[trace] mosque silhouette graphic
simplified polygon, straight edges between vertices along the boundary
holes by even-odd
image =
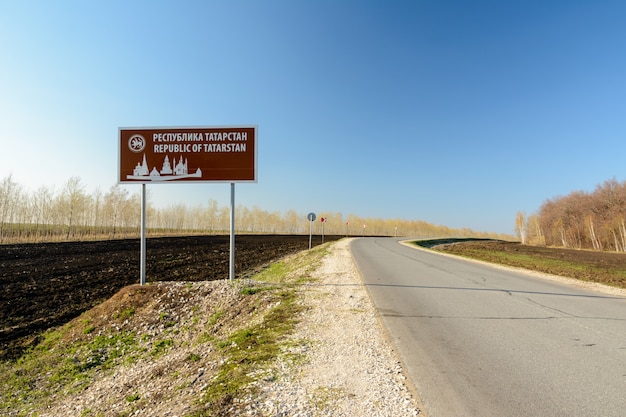
[[[186,178],[202,178],[202,172],[200,168],[197,169],[195,173],[190,174],[188,171],[188,160],[181,155],[177,163],[176,158],[174,158],[171,165],[170,163],[169,155],[166,155],[160,172],[155,166],[150,170],[146,159],[146,155],[144,153],[142,162],[138,162],[131,175],[127,175],[127,179],[134,180],[166,181],[183,179]]]

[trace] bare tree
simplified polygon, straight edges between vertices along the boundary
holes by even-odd
[[[214,232],[218,226],[219,212],[218,202],[213,199],[209,199],[207,206],[206,212],[206,216],[207,222],[206,227],[209,232]]]
[[[301,233],[302,231],[299,226],[299,216],[292,208],[286,212],[284,217],[285,227],[285,232],[291,234]]]
[[[138,191],[123,201],[121,207],[121,216],[123,229],[122,231],[124,237],[128,232],[133,236],[139,236],[141,225],[141,191]]]
[[[527,231],[529,244],[533,245],[537,245],[544,246],[546,245],[545,237],[542,230],[541,225],[539,221],[539,217],[535,214],[529,216],[527,221],[528,227]]]
[[[115,238],[122,223],[122,214],[128,198],[128,191],[116,184],[110,188],[108,192],[104,195],[103,204],[103,216],[105,224],[110,228],[110,237]]]
[[[521,242],[521,244],[527,244],[527,223],[526,216],[525,212],[518,211],[516,215],[516,231]]]
[[[116,184],[104,194],[98,189],[88,195],[79,177],[72,177],[64,185],[59,193],[42,186],[33,193],[25,193],[9,175],[0,182],[0,243],[10,239],[82,239],[87,236],[98,237],[108,231],[110,239],[138,234],[140,223],[140,192],[130,195],[126,189]],[[328,219],[324,226],[326,234],[367,235],[375,234],[392,236],[401,234],[417,236],[482,235],[469,229],[452,229],[418,220],[384,219],[351,215],[344,217],[340,212],[324,211],[317,214]],[[180,233],[184,231],[226,233],[230,226],[230,207],[220,207],[215,200],[209,200],[207,206],[188,207],[183,202],[164,209],[153,207],[149,202],[147,209],[148,228],[157,229],[157,233]],[[251,209],[241,206],[236,207],[236,227],[238,233],[287,233],[292,234],[309,232],[305,213],[299,213],[292,209],[284,212],[264,210],[255,205]],[[593,217],[593,225],[598,239],[601,243],[604,235],[612,236],[612,244],[626,249],[625,211],[616,211],[615,218],[611,224],[601,217]],[[315,223],[316,233],[322,232],[319,221]],[[572,235],[571,229],[564,229],[564,235]],[[589,229],[583,225],[580,229],[584,232]]]
[[[89,220],[88,225],[92,225],[94,229],[94,237],[99,235],[103,225],[102,214],[103,196],[102,192],[98,186],[94,192],[92,198],[91,197],[92,206],[89,211]]]
[[[594,250],[600,250],[602,249],[602,245],[596,234],[594,225],[593,216],[591,215],[587,215],[585,219],[588,227],[590,240],[591,240],[592,244]]]
[[[6,235],[10,233],[10,229],[13,222],[14,214],[16,209],[16,205],[19,192],[20,192],[18,184],[13,179],[11,174],[10,176],[4,178],[0,184],[0,243],[2,243]]]
[[[88,198],[84,190],[84,187],[79,177],[71,177],[66,183],[58,199],[56,211],[57,211],[63,223],[66,227],[66,240],[69,240],[73,233],[75,233],[75,226],[79,224],[85,214],[85,209],[87,204]]]
[[[579,191],[573,192],[565,196],[548,200],[542,204],[538,214],[539,238],[543,237],[546,244],[559,244],[566,247],[589,248],[597,250],[613,248],[618,251],[626,249],[626,227],[624,227],[624,221],[626,217],[626,183],[620,183],[613,179],[600,185],[591,193]],[[545,235],[541,237],[541,231],[546,231]]]

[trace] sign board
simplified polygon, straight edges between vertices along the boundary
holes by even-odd
[[[257,182],[257,126],[233,126],[221,127],[169,127],[119,128],[119,164],[118,183],[133,183],[147,184],[181,182]]]
[[[315,221],[316,217],[316,214],[312,212],[307,215],[307,219],[312,222]]]

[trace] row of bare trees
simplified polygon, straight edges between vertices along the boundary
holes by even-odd
[[[138,196],[131,196],[127,191],[116,185],[105,194],[98,190],[89,195],[78,177],[71,177],[59,191],[43,186],[33,191],[27,191],[12,179],[12,175],[0,180],[0,243],[11,241],[30,241],[75,240],[100,237],[119,238],[127,237],[131,230],[136,229],[141,216],[137,209],[140,200]]]
[[[521,212],[517,212],[516,223],[516,229],[522,243],[584,249],[626,251],[626,183],[611,179],[596,187],[593,192],[576,191],[567,195],[546,200],[535,215],[527,216]]]
[[[110,239],[137,237],[140,232],[140,192],[132,194],[117,184],[104,193],[98,189],[91,193],[87,192],[79,177],[72,177],[58,190],[43,186],[33,191],[26,190],[9,176],[0,181],[0,243],[69,240]],[[237,206],[235,213],[237,233],[292,234],[308,234],[310,225],[316,234],[361,236],[366,235],[407,236],[434,236],[495,237],[491,234],[474,232],[470,229],[452,229],[417,220],[365,218],[354,215],[345,216],[340,213],[324,212],[318,214],[318,221],[311,226],[304,214],[293,210],[269,212],[256,207]],[[155,208],[148,202],[146,221],[149,235],[201,233],[206,234],[228,234],[230,222],[230,207],[219,206],[217,201],[209,200],[205,206],[189,207],[181,203],[165,208]],[[323,225],[319,220],[322,216],[328,220]]]

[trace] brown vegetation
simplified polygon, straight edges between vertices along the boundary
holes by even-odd
[[[626,182],[619,182],[613,179],[598,185],[593,192],[576,191],[564,196],[552,198],[544,202],[537,213],[527,217],[522,213],[517,213],[516,224],[516,230],[521,241],[534,245],[557,246],[568,248],[626,252]]]

